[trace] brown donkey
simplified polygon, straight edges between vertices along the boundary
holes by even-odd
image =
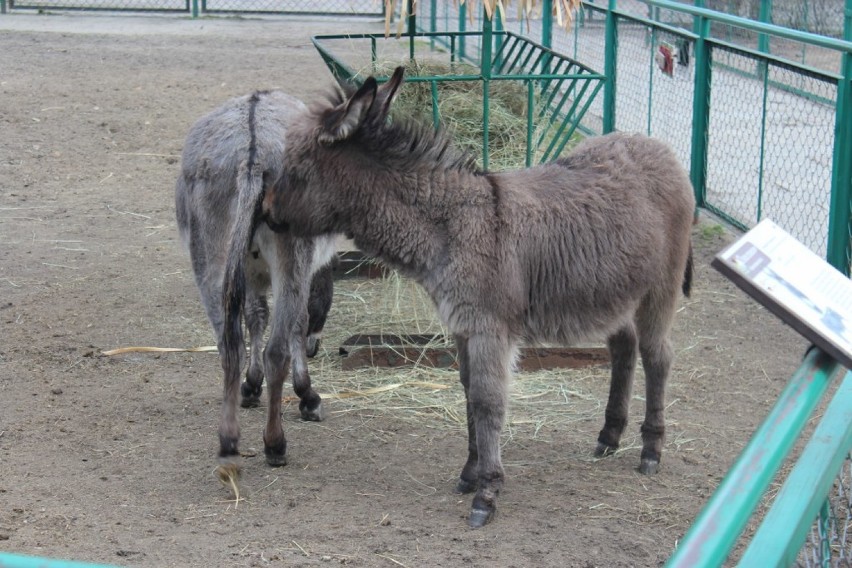
[[[447,135],[398,116],[388,119],[389,108],[402,81],[402,68],[381,88],[371,76],[351,97],[340,93],[293,120],[290,126],[282,176],[265,194],[262,212],[271,228],[303,237],[346,232],[365,253],[378,258],[418,281],[429,293],[457,344],[461,379],[467,399],[469,454],[456,491],[476,492],[468,523],[475,528],[491,520],[503,481],[499,439],[507,402],[507,386],[519,343],[571,344],[591,334],[606,334],[612,361],[610,395],[595,455],[603,456],[615,450],[624,431],[638,351],[646,374],[646,412],[642,428],[641,472],[651,475],[657,471],[664,438],[665,385],[673,357],[669,335],[680,292],[688,294],[692,276],[690,232],[695,204],[689,179],[668,145],[641,135],[615,134],[592,138],[558,161],[523,170],[494,173],[478,171],[470,157],[452,147]]]

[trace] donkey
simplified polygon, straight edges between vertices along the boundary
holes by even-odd
[[[507,403],[507,385],[520,342],[570,344],[594,334],[605,334],[612,361],[610,393],[595,454],[602,457],[616,450],[625,427],[637,355],[641,353],[646,379],[646,411],[642,428],[641,472],[652,475],[658,470],[664,438],[664,391],[673,356],[669,335],[680,292],[689,295],[692,278],[691,228],[695,203],[688,177],[668,145],[641,135],[614,134],[592,138],[558,161],[522,170],[493,173],[478,170],[470,157],[454,148],[446,134],[397,115],[388,120],[389,108],[402,81],[402,67],[380,88],[372,76],[352,95],[339,92],[293,120],[289,129],[283,175],[266,193],[260,213],[274,230],[305,237],[343,232],[351,236],[362,251],[400,270],[424,286],[456,343],[461,380],[467,400],[468,456],[455,491],[475,494],[468,522],[478,528],[492,520],[504,478],[499,439]]]
[[[276,179],[283,173],[289,121],[307,110],[301,101],[279,91],[261,91],[231,100],[197,121],[188,134],[182,156],[182,171],[176,182],[176,215],[181,238],[187,247],[204,308],[214,330],[224,373],[224,396],[219,432],[219,461],[227,476],[239,472],[237,396],[245,353],[242,326],[243,310],[250,341],[250,358],[241,391],[243,407],[258,406],[265,374],[269,385],[267,423],[263,435],[266,460],[272,466],[286,465],[286,441],[281,421],[282,386],[292,361],[294,390],[301,400],[299,406],[302,419],[320,421],[323,416],[320,396],[312,389],[305,356],[317,353],[319,338],[331,304],[332,289],[331,264],[335,255],[333,236],[303,237],[274,233],[257,219],[266,180]],[[267,293],[271,286],[273,298],[272,332],[263,352],[263,336],[269,317]]]

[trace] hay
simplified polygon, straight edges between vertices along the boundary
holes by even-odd
[[[489,84],[489,128],[488,169],[492,171],[521,168],[526,166],[529,97],[526,84],[519,80],[491,80]],[[438,119],[441,127],[447,131],[457,146],[470,153],[476,160],[478,166],[483,167],[483,118],[484,82],[478,79],[469,81],[438,81]],[[434,123],[431,83],[427,81],[409,81],[399,92],[393,107],[392,116],[411,118],[421,123],[430,125]],[[480,69],[470,64],[430,59],[435,54],[427,52],[425,56],[412,60],[404,58],[405,77],[440,77],[470,75],[479,77]],[[531,163],[538,163],[558,130],[560,119],[554,124],[550,122],[549,111],[542,114],[540,90],[536,87],[533,91],[533,121]],[[363,67],[356,75],[361,76],[371,75],[390,76],[397,64],[386,59]],[[575,132],[565,150],[574,146],[582,137]]]
[[[392,368],[368,368],[344,371],[337,347],[354,334],[438,334],[439,338],[429,347],[442,348],[450,345],[430,299],[417,284],[394,273],[383,279],[364,280],[350,279],[337,281],[334,300],[319,355],[310,361],[310,371],[315,387],[327,402],[329,414],[380,414],[423,427],[463,432],[466,425],[466,404],[457,371],[420,365]],[[555,370],[517,373],[510,386],[510,402],[504,435],[508,439],[517,436],[534,439],[549,438],[553,431],[585,424],[590,428],[600,428],[608,381],[608,369],[585,369],[581,370]],[[284,401],[295,406],[299,400],[289,395]]]

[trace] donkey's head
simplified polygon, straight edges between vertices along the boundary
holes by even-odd
[[[359,89],[347,96],[339,92],[324,104],[316,105],[305,115],[294,121],[287,135],[283,174],[267,189],[262,205],[262,214],[271,228],[277,231],[290,231],[297,235],[308,236],[338,232],[349,233],[351,200],[357,198],[349,189],[354,185],[370,185],[370,167],[365,167],[370,155],[371,140],[381,139],[391,106],[403,79],[403,67],[398,67],[386,83],[379,86],[374,77],[368,77]]]

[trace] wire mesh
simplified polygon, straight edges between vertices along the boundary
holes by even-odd
[[[836,91],[836,83],[829,77],[807,73],[800,69],[741,50],[717,46],[712,49],[712,76],[706,198],[707,205],[742,227],[751,227],[763,218],[769,217],[820,255],[825,255],[830,203]]]
[[[689,168],[691,148],[692,102],[695,85],[695,73],[691,54],[695,52],[691,38],[663,29],[648,27],[626,18],[618,18],[618,59],[616,69],[616,130],[641,132],[663,139],[673,147],[684,167]]]
[[[318,2],[311,0],[9,0],[9,8],[42,10],[51,9],[125,11],[149,11],[190,12],[194,2],[202,13],[230,12],[277,14],[301,14],[378,16],[384,14],[384,3],[377,0],[325,0]]]
[[[834,486],[828,497],[820,515],[812,526],[809,536],[799,553],[796,564],[800,568],[852,568],[852,457],[848,456],[835,482]]]

